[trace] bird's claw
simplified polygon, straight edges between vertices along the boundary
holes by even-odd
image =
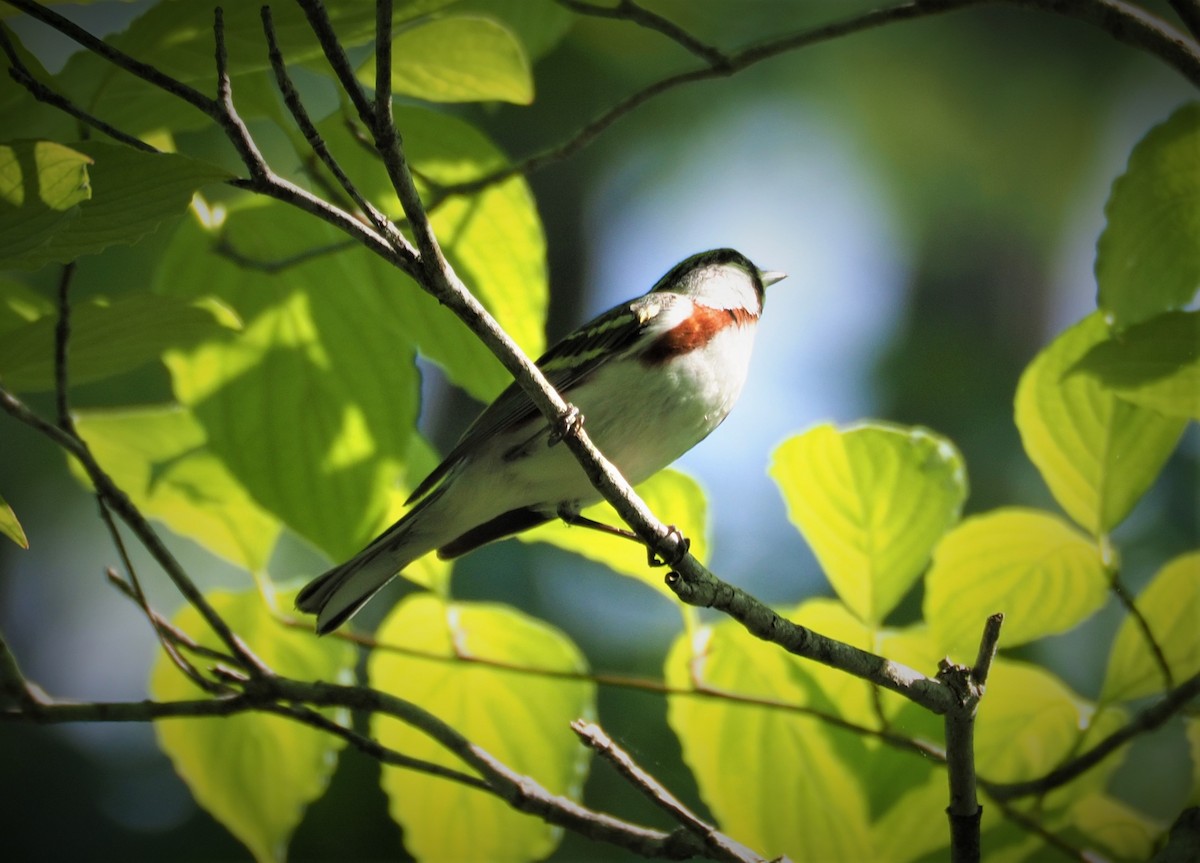
[[[669,559],[660,559],[653,549],[648,549],[648,566],[653,567],[669,566],[673,569],[689,552],[691,543],[689,539],[683,536],[680,530],[675,525],[667,525],[667,534],[675,540],[675,551]]]
[[[578,408],[572,404],[568,404],[566,412],[558,418],[556,427],[552,429],[548,438],[547,446],[552,447],[561,442],[567,436],[583,425],[584,417]]]

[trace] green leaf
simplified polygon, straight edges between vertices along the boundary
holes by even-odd
[[[259,3],[220,3],[207,0],[170,0],[152,5],[124,31],[110,35],[105,41],[128,54],[211,96],[215,79],[213,28],[215,6],[223,6],[228,71],[232,75],[232,94],[242,116],[253,116],[260,112],[246,109],[248,101],[261,108],[269,80],[269,63]],[[55,86],[88,111],[141,138],[153,132],[199,129],[212,124],[212,119],[198,109],[105,62],[89,51],[73,55],[55,81]],[[323,74],[330,74],[320,46],[298,3],[270,4],[276,37],[287,63],[317,65]],[[331,23],[343,47],[350,49],[370,43],[375,37],[375,3],[358,1],[326,4]],[[395,4],[394,21],[395,27],[447,5],[451,0],[411,0]],[[254,89],[253,100],[246,99],[249,89]]]
[[[1106,206],[1107,224],[1097,244],[1096,275],[1099,288],[1098,305],[1112,314],[1119,329],[1186,305],[1200,286],[1200,256],[1196,251],[1200,228],[1200,172],[1196,169],[1200,145],[1200,104],[1190,103],[1177,110],[1168,120],[1152,129],[1134,148],[1125,173],[1116,180]]]
[[[86,154],[51,141],[20,141],[0,146],[0,268],[18,268],[70,225],[79,215],[78,205],[89,198],[92,192],[88,170],[93,160]]]
[[[525,105],[533,102],[533,83],[529,61],[520,43],[506,27],[490,18],[459,16],[421,20],[397,33],[393,40],[391,82],[394,92],[436,102],[502,101]],[[357,76],[365,85],[374,86],[376,59],[372,56],[358,68]]]
[[[927,430],[870,423],[842,430],[826,423],[788,440],[775,451],[770,471],[787,503],[789,518],[807,539],[838,595],[862,620],[879,625],[911,587],[927,563],[934,543],[958,518],[968,490],[963,460],[951,442]]]
[[[158,519],[179,534],[195,540],[211,552],[251,572],[264,572],[280,532],[280,523],[255,504],[246,491],[205,446],[204,431],[188,411],[173,405],[113,411],[81,412],[76,419],[76,427],[98,461],[147,516]],[[81,469],[72,468],[84,480]]]
[[[0,495],[0,533],[8,537],[19,546],[25,549],[29,547],[28,540],[20,523],[10,505]]]
[[[403,291],[378,283],[363,251],[343,248],[345,241],[326,225],[285,205],[258,201],[227,214],[223,228],[227,253],[214,253],[212,239],[192,219],[180,227],[158,270],[156,288],[187,297],[216,291],[246,323],[236,339],[169,352],[167,360],[177,398],[192,411],[205,430],[209,447],[260,505],[336,560],[356,552],[382,525],[390,505],[390,496],[413,439],[419,399],[419,377],[414,366],[415,350],[392,325],[404,317]],[[280,274],[262,267],[283,266]]]
[[[559,43],[569,30],[573,22],[573,14],[553,0],[458,0],[451,9],[455,14],[464,15],[478,14],[497,21],[519,38],[528,56],[534,59],[544,56]]]
[[[529,356],[539,357],[545,346],[544,327],[548,301],[544,237],[533,197],[525,181],[519,177],[492,186],[476,195],[447,198],[432,212],[431,223],[457,273],[500,324]],[[397,322],[425,355],[445,369],[450,380],[483,402],[495,397],[513,378],[458,318],[414,286],[403,293],[407,311]],[[396,108],[396,125],[404,131],[405,151],[416,174],[443,186],[471,180],[508,164],[506,157],[477,130],[460,120],[418,108]],[[359,189],[370,201],[395,218],[402,211],[381,167],[350,134],[344,119],[336,116],[320,126],[323,136]],[[372,265],[381,284],[409,283],[394,269],[376,258]]]
[[[20,141],[0,146],[0,202],[14,208],[37,206],[56,211],[65,211],[92,197],[87,168],[94,161],[86,154],[51,141]]]
[[[1060,505],[1079,525],[1095,535],[1105,534],[1122,521],[1157,476],[1187,424],[1184,418],[1167,417],[1124,400],[1089,376],[1069,373],[1083,357],[1109,335],[1101,313],[1094,313],[1058,336],[1025,370],[1018,385],[1015,403],[1016,422],[1025,449]]]
[[[675,596],[664,583],[664,569],[648,566],[646,547],[640,544],[584,528],[567,526],[559,520],[517,535],[520,540],[528,542],[547,542],[608,566],[616,572],[643,581],[675,602]],[[703,490],[695,479],[678,470],[665,469],[635,488],[653,512],[677,527],[682,534],[691,541],[690,551],[701,560],[707,555],[708,532],[706,500]],[[606,501],[583,509],[582,515],[613,526],[624,526],[623,522]]]
[[[210,340],[219,340],[238,325],[235,315],[218,301],[207,298],[195,302],[144,293],[134,293],[112,299],[94,298],[72,308],[68,366],[70,383],[76,384],[97,380],[131,370],[159,358],[167,349],[188,347]],[[14,390],[48,390],[55,386],[55,337],[57,314],[47,314],[28,324],[8,331],[0,345],[0,377]]]
[[[344,745],[342,739],[279,716],[246,713],[225,717],[164,719],[154,723],[159,743],[198,802],[249,849],[258,861],[283,860],[291,837],[309,804],[325,792],[336,763],[336,754]],[[257,592],[206,594],[213,607],[258,657],[279,674],[302,679],[334,681],[350,677],[355,658],[352,646],[339,640],[318,638],[276,621]],[[150,674],[150,697],[166,702],[207,697],[161,651]],[[172,623],[210,649],[223,647],[190,605],[174,616]],[[349,714],[343,710],[322,710],[326,717],[348,726]],[[291,593],[279,601],[291,605]],[[201,667],[210,660],[198,659]]]
[[[870,828],[876,863],[908,863],[912,861],[928,859],[948,859],[948,832],[944,824],[933,818],[923,817],[923,813],[945,810],[947,800],[947,781],[944,771],[930,771],[930,775],[909,790],[880,817],[873,819]],[[872,773],[872,783],[878,780]]]
[[[975,737],[976,765],[979,775],[991,782],[1006,783],[1037,778],[1060,764],[1073,750],[1090,716],[1090,707],[1070,691],[1060,680],[1037,666],[998,658],[993,663],[985,696],[980,702],[977,715]]]
[[[1066,811],[1063,820],[1054,825],[1055,833],[1076,847],[1099,850],[1104,856],[1088,854],[1089,859],[1105,859],[1131,861],[1146,861],[1152,858],[1157,840],[1163,834],[1164,826],[1124,802],[1102,793],[1096,793],[1077,801]]]
[[[129,147],[90,141],[71,145],[94,162],[89,169],[91,192],[89,200],[78,205],[77,217],[61,223],[45,241],[4,263],[6,267],[36,268],[48,263],[65,263],[117,244],[130,244],[158,229],[163,222],[181,214],[186,208],[195,190],[206,184],[227,179],[230,175],[223,169],[179,155],[145,153]]]
[[[445,603],[426,593],[409,596],[388,615],[377,634],[380,643],[426,654],[432,658],[384,649],[373,650],[367,667],[371,685],[421,705],[516,773],[528,776],[552,793],[579,801],[587,765],[586,753],[569,728],[570,721],[594,715],[594,687],[590,682],[504,670],[503,666],[542,669],[550,674],[586,672],[585,659],[565,635],[543,623],[500,604]],[[414,771],[385,767],[382,781],[392,816],[403,829],[406,848],[417,860],[465,860],[518,861],[544,858],[557,846],[562,831],[533,816],[521,814],[496,797],[461,784]],[[372,716],[372,736],[382,744],[416,758],[472,773],[472,769],[421,731],[382,714]],[[458,660],[463,655],[496,664],[501,668]]]
[[[16,281],[0,278],[0,333],[8,333],[22,328],[44,316],[55,314],[56,308],[54,304],[40,293]]]
[[[1169,416],[1200,419],[1200,312],[1169,312],[1130,328],[1092,347],[1073,368],[1071,372],[1087,374],[1126,400]]]
[[[1136,606],[1144,618],[1171,671],[1176,685],[1200,672],[1200,591],[1200,551],[1176,557],[1161,569],[1136,601]],[[1164,677],[1143,631],[1133,616],[1126,616],[1113,643],[1102,693],[1103,701],[1125,701],[1161,692],[1166,688]]]
[[[942,650],[962,658],[974,658],[986,617],[999,611],[1005,614],[1003,645],[1010,647],[1071,629],[1101,607],[1107,597],[1108,579],[1102,554],[1094,542],[1054,515],[1031,509],[1007,508],[970,518],[946,534],[936,548],[926,580],[924,616]]]
[[[870,840],[866,797],[860,779],[838,752],[846,737],[832,731],[829,725],[801,713],[736,702],[726,698],[669,695],[667,720],[677,735],[702,797],[724,832],[768,859],[785,855],[795,860],[875,860]],[[797,659],[747,634],[738,623],[722,622],[678,637],[665,662],[664,678],[669,687],[750,696],[786,704],[824,706],[817,688],[805,676]]]

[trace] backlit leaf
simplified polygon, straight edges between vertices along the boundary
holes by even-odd
[[[828,725],[804,714],[719,698],[672,695],[668,697],[668,721],[678,737],[705,803],[724,832],[768,859],[786,855],[794,860],[873,860],[865,793],[858,776],[840,756],[840,745],[846,743]],[[767,699],[785,704],[826,707],[818,689],[804,675],[798,659],[749,635],[738,623],[723,622],[680,635],[665,661],[665,682],[674,689],[700,689]]]
[[[1158,412],[1132,404],[1087,375],[1069,373],[1091,349],[1109,336],[1102,315],[1097,311],[1061,334],[1028,365],[1018,384],[1015,405],[1016,423],[1025,449],[1060,505],[1082,528],[1097,536],[1106,533],[1121,522],[1154,480],[1177,443],[1187,421],[1182,417],[1166,417]]]
[[[1166,564],[1155,576],[1135,602],[1173,675],[1173,682],[1177,685],[1200,671],[1200,578],[1200,552],[1193,552],[1178,557]],[[1167,684],[1141,626],[1130,614],[1123,621],[1112,647],[1102,693],[1103,700],[1128,700],[1162,692]]]
[[[209,551],[251,572],[264,572],[280,531],[280,522],[262,510],[206,446],[203,429],[187,411],[174,405],[79,413],[75,426],[101,465],[145,514],[160,520],[178,534],[194,539]],[[81,469],[73,468],[83,479]]]
[[[1037,778],[1055,767],[1071,753],[1090,715],[1090,706],[1069,690],[1062,681],[1037,666],[999,658],[993,663],[985,695],[979,705],[976,721],[976,766],[981,777],[993,782],[1013,782]]]
[[[0,533],[8,537],[19,546],[27,549],[29,546],[27,538],[22,527],[10,505],[0,496]]]
[[[1169,416],[1200,419],[1200,312],[1169,312],[1133,326],[1090,349],[1076,365],[1073,372],[1089,375],[1126,400]]]
[[[973,660],[987,616],[997,612],[1004,612],[1003,643],[1006,648],[1071,629],[1105,604],[1109,583],[1101,551],[1094,542],[1054,515],[1031,509],[1005,508],[967,519],[944,536],[936,548],[926,580],[924,616],[941,648],[961,660]]]
[[[157,359],[169,348],[185,348],[211,339],[220,340],[237,324],[236,316],[226,307],[210,298],[193,301],[145,293],[131,293],[113,299],[96,298],[74,305],[71,311],[71,338],[69,346],[69,379],[72,384],[88,382],[125,372]],[[58,321],[58,314],[48,314],[25,326],[9,330],[0,344],[0,377],[14,390],[34,391],[52,389],[55,385],[55,331]]]
[[[1154,128],[1135,146],[1124,174],[1115,181],[1106,207],[1107,224],[1098,241],[1095,270],[1099,288],[1098,305],[1113,315],[1119,329],[1188,304],[1200,285],[1200,256],[1197,252],[1197,239],[1200,235],[1200,173],[1197,169],[1197,157],[1200,152],[1200,104],[1192,102],[1178,109],[1169,119]]]
[[[919,577],[937,540],[957,519],[968,489],[962,457],[948,440],[926,430],[869,423],[843,430],[824,424],[786,441],[776,450],[770,470],[787,504],[789,517],[807,539],[839,597],[864,621],[880,624]]]
[[[344,741],[332,735],[279,716],[245,713],[226,717],[165,719],[154,722],[159,743],[199,804],[244,844],[258,861],[284,860],[287,846],[308,805],[325,792]],[[206,595],[213,607],[257,656],[278,673],[300,679],[346,682],[351,676],[355,655],[351,645],[335,639],[321,639],[276,621],[257,592],[216,592]],[[163,702],[205,698],[204,692],[180,672],[164,653],[160,653],[150,676],[150,697]],[[186,606],[171,621],[205,647],[223,647],[192,606]],[[350,717],[345,710],[322,710],[326,717],[347,725]],[[290,606],[292,595],[280,596],[280,604]]]
[[[38,257],[38,251],[69,226],[79,215],[78,205],[92,196],[88,169],[93,160],[86,153],[49,141],[20,141],[0,145],[0,268],[17,268]]]
[[[469,603],[444,603],[429,594],[417,594],[401,602],[384,621],[377,635],[380,643],[432,655],[429,659],[378,647],[371,655],[367,672],[372,686],[419,704],[518,774],[527,775],[551,792],[578,801],[587,769],[586,753],[569,728],[570,721],[594,715],[594,687],[590,682],[529,674],[456,659],[457,654],[512,667],[541,669],[551,673],[584,673],[585,659],[564,634],[507,606]],[[544,858],[557,846],[562,831],[536,817],[519,813],[499,798],[461,784],[414,771],[385,767],[382,781],[392,817],[403,827],[405,848],[418,860],[467,860],[518,861]],[[372,737],[404,754],[473,774],[473,769],[421,731],[377,713],[372,718]]]
[[[533,82],[529,62],[520,43],[505,26],[489,18],[457,15],[450,17],[425,19],[401,30],[393,39],[391,84],[394,92],[435,102],[502,101],[525,105],[533,102]],[[372,55],[358,70],[359,80],[372,87],[375,79],[375,59]]]
[[[548,298],[544,237],[533,199],[525,181],[518,177],[492,186],[476,195],[456,196],[443,201],[431,214],[432,225],[458,275],[512,338],[533,358],[541,354],[545,342],[544,327]],[[461,321],[390,266],[374,258],[371,265],[380,283],[399,293],[407,311],[397,323],[422,352],[445,370],[450,380],[483,402],[492,399],[513,378]],[[457,119],[420,108],[396,108],[396,122],[404,133],[405,151],[416,173],[444,186],[473,179],[508,164],[506,157],[476,129]],[[343,118],[335,116],[321,126],[321,132],[345,169],[368,200],[393,217],[399,217],[400,206],[382,168],[350,134]]]
[[[235,339],[170,352],[167,359],[177,397],[203,425],[208,445],[262,508],[276,516],[335,560],[346,559],[380,529],[414,432],[420,391],[413,346],[392,325],[405,314],[394,286],[379,284],[362,251],[339,246],[340,238],[324,224],[283,205],[261,203],[228,213],[224,226],[233,255],[213,250],[214,240],[191,219],[181,225],[157,272],[158,290],[187,297],[216,292],[246,323]],[[290,259],[281,276],[268,271],[270,266]]]

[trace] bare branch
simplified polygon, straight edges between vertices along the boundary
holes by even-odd
[[[57,291],[58,315],[55,330],[55,346],[54,363],[56,404],[58,425],[66,433],[77,437],[69,405],[69,343],[71,330],[70,321],[70,301],[69,296],[70,286],[76,271],[76,263],[73,261],[62,267]]]
[[[89,113],[35,78],[30,70],[25,66],[10,39],[7,28],[0,24],[0,48],[10,61],[9,73],[13,80],[23,87],[38,101],[51,106],[71,116],[117,141],[145,152],[158,153],[157,149],[138,138],[122,131]]]
[[[443,188],[444,194],[470,194],[514,176],[530,174],[569,157],[591,143],[611,125],[649,100],[686,84],[730,76],[779,55],[899,22],[924,18],[985,3],[1006,3],[1038,9],[1072,18],[1097,26],[1118,40],[1154,55],[1200,87],[1200,47],[1163,21],[1132,4],[1114,0],[913,0],[899,4],[856,14],[840,20],[767,41],[721,57],[724,62],[686,71],[651,83],[604,111],[565,141],[477,179]],[[598,7],[583,3],[590,8],[577,10],[599,15]]]
[[[951,860],[955,863],[977,863],[981,856],[981,841],[980,828],[982,809],[977,800],[977,779],[975,767],[974,732],[976,712],[997,647],[1003,619],[1003,614],[993,614],[986,621],[974,669],[944,661],[938,675],[958,697],[957,702],[945,715],[946,758],[949,790],[949,802],[946,812],[949,819]]]
[[[737,620],[754,636],[782,647],[789,652],[841,670],[898,693],[937,714],[944,714],[955,705],[955,696],[945,684],[901,664],[827,637],[785,619],[745,591],[721,581],[688,553],[667,577],[667,584],[682,601],[692,605],[717,609]],[[659,554],[671,554],[662,543],[652,545]],[[636,526],[618,506],[617,511],[637,531]]]
[[[558,4],[578,13],[590,16],[626,20],[660,33],[703,60],[716,70],[728,70],[730,59],[718,49],[701,41],[675,23],[639,5],[631,0],[619,0],[616,5],[608,6],[577,0],[555,0]]]
[[[1155,636],[1148,621],[1137,606],[1136,602],[1120,578],[1119,571],[1114,567],[1111,572],[1110,587],[1121,605],[1130,616],[1141,633],[1146,644],[1164,681],[1166,690],[1175,687],[1174,676],[1161,645]]]
[[[578,720],[571,724],[571,728],[586,745],[608,760],[625,779],[677,822],[704,842],[712,859],[734,863],[756,863],[764,858],[737,843],[697,816],[640,766],[595,723]]]
[[[333,156],[308,114],[289,74],[278,43],[269,6],[264,6],[261,12],[264,32],[268,42],[269,59],[280,91],[285,103],[313,152],[326,167],[353,202],[370,221],[378,232],[389,240],[394,247],[408,255],[415,256],[415,251],[393,223],[361,194]]]
[[[41,418],[5,388],[0,385],[0,409],[54,441],[76,460],[86,472],[97,494],[130,528],[184,597],[199,613],[248,671],[255,675],[270,674],[269,670],[232,631],[199,590],[140,511],[99,465],[82,439],[63,430]]]
[[[1011,800],[1044,793],[1066,784],[1090,769],[1116,750],[1136,737],[1157,728],[1183,709],[1190,701],[1200,695],[1200,674],[1196,674],[1166,694],[1162,700],[1134,715],[1129,722],[1084,753],[1037,779],[1011,783],[981,783],[990,796],[998,800]]]

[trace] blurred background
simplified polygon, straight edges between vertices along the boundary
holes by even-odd
[[[624,117],[580,153],[529,177],[547,232],[551,289],[550,341],[616,302],[646,291],[672,264],[700,249],[734,245],[762,267],[791,274],[769,292],[750,380],[731,419],[681,462],[709,491],[714,571],[771,603],[786,604],[831,593],[765,473],[773,449],[782,439],[817,422],[873,418],[926,426],[953,439],[965,456],[971,487],[967,514],[1014,503],[1058,510],[1022,451],[1012,416],[1012,399],[1021,369],[1054,334],[1094,309],[1093,257],[1108,190],[1136,141],[1196,92],[1163,64],[1081,24],[1027,10],[986,7],[883,28],[773,59],[732,77],[674,90]],[[30,551],[0,542],[0,626],[28,676],[55,696],[84,699],[143,698],[155,642],[130,605],[104,584],[103,567],[117,562],[88,495],[65,474],[63,456],[23,427],[0,417],[0,488],[30,535]],[[245,851],[193,803],[145,726],[35,728],[6,725],[0,735],[0,775],[11,790],[0,816],[9,859],[244,860]],[[564,629],[599,671],[658,676],[665,649],[680,628],[677,611],[651,590],[552,548],[507,542],[458,562],[456,595],[507,601]],[[565,39],[535,66],[535,104],[460,109],[515,157],[555,144],[625,94],[697,62],[662,37],[622,22],[577,17]],[[292,859],[372,859],[401,853],[369,760],[347,751],[328,796],[314,805],[292,844]],[[1160,480],[1116,534],[1128,583],[1135,591],[1170,557],[1197,544],[1200,441],[1193,426]],[[646,2],[705,40],[727,49],[844,16],[871,4],[761,0],[731,4],[714,0]],[[687,802],[700,805],[665,720],[662,698],[601,687],[600,722]],[[1113,785],[1119,795],[1157,818],[1173,819],[1187,795],[1190,771],[1179,723],[1138,745]],[[1120,613],[1111,606],[1079,629],[1017,653],[1047,664],[1084,698],[1095,698]],[[423,428],[444,452],[478,408],[428,370]],[[170,396],[165,371],[149,369],[78,389],[78,405],[154,403]],[[122,28],[146,4],[100,3],[58,9],[99,33]],[[659,824],[601,767],[588,782],[589,802]],[[173,544],[204,586],[248,584],[246,578],[177,537]],[[10,24],[52,71],[64,61],[63,44],[38,25],[17,20]],[[619,851],[568,837],[554,859],[623,859]],[[919,587],[894,618],[901,625],[920,614]],[[281,573],[308,554],[311,572],[321,565],[310,552],[293,548]],[[161,583],[150,594],[167,611],[177,602]],[[110,249],[91,271],[103,273],[105,261],[144,250]],[[370,626],[385,609],[371,606],[362,621]],[[1170,20],[1165,2],[1149,7]]]

